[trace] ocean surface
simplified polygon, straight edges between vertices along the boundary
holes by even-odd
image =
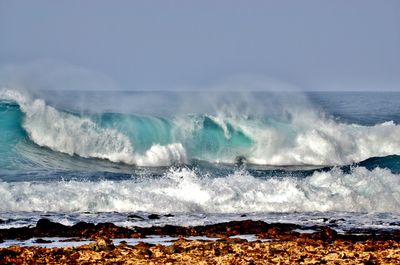
[[[251,219],[272,222],[287,222],[307,225],[324,224],[333,226],[340,231],[363,228],[396,229],[400,226],[400,92],[233,92],[221,91],[185,92],[63,91],[26,91],[2,87],[0,91],[0,228],[34,225],[42,216],[67,225],[80,221],[95,222],[112,222],[124,226],[144,226],[170,224],[199,225],[225,221]],[[152,212],[161,215],[158,219],[147,218]]]

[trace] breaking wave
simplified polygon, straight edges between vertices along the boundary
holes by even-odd
[[[281,116],[253,115],[231,111],[223,111],[212,113],[178,115],[169,118],[150,115],[111,113],[75,113],[66,111],[47,104],[44,100],[33,98],[16,90],[4,89],[0,91],[0,134],[1,164],[5,166],[10,164],[7,159],[12,159],[16,166],[20,160],[32,159],[33,150],[25,151],[31,148],[45,147],[53,151],[79,157],[105,159],[109,161],[141,166],[166,166],[189,163],[193,159],[234,164],[239,156],[249,163],[261,165],[292,166],[313,165],[317,166],[336,165],[347,165],[373,157],[400,154],[400,126],[391,121],[376,124],[370,126],[340,122],[323,114],[316,110],[292,108],[284,109]]]

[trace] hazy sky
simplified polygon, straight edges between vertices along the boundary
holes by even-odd
[[[205,87],[235,75],[253,75],[264,76],[310,90],[400,90],[400,0],[371,0],[259,1],[214,1],[147,1],[70,1],[38,0],[34,1],[0,0],[0,65],[18,64],[17,68],[27,66],[39,78],[55,68],[67,65],[68,71],[76,67],[77,72],[97,73],[105,80],[113,80],[120,89],[167,89],[189,86]],[[50,66],[40,66],[42,61],[51,62]]]

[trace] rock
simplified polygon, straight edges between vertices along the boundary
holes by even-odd
[[[111,239],[104,237],[98,237],[100,238],[96,238],[96,242],[88,245],[95,251],[109,251],[115,249],[115,247]]]
[[[152,251],[149,249],[154,245],[142,242],[138,243],[138,244],[134,246],[134,248],[139,250],[141,255],[145,256],[150,257],[153,255]]]
[[[37,225],[36,223],[36,228],[41,229],[47,229],[54,223],[52,222],[48,219],[43,218],[43,219],[38,220]]]
[[[69,257],[73,260],[76,260],[80,258],[80,254],[77,252],[75,253],[74,253]]]
[[[247,160],[245,156],[237,156],[235,159],[235,166],[237,167],[241,167],[246,165],[247,164]]]
[[[6,262],[4,262],[5,258],[5,257],[9,257],[13,258],[17,257],[20,253],[21,252],[16,249],[11,249],[3,248],[5,249],[0,249],[0,262],[3,264],[7,264]],[[12,264],[13,263],[7,263],[10,264]]]
[[[46,234],[50,232],[56,232],[65,230],[67,227],[59,223],[57,223],[53,222],[48,219],[43,218],[38,221],[36,225],[36,231],[38,232],[42,232]]]
[[[345,219],[341,218],[339,219],[333,219],[329,220],[329,223],[332,224],[336,224],[336,223],[345,221]]]
[[[71,232],[70,236],[77,236],[90,237],[94,232],[96,228],[96,227],[93,223],[79,222],[77,223],[70,228]]]
[[[46,240],[39,238],[35,240],[34,243],[43,244],[51,243],[54,241],[48,240]]]
[[[135,219],[144,220],[144,218],[140,216],[133,214],[132,215],[128,215],[127,218],[130,219]]]
[[[322,239],[333,240],[336,238],[337,234],[338,233],[334,230],[328,227],[325,227],[322,231]]]
[[[184,249],[178,245],[177,244],[173,244],[173,245],[168,246],[166,249],[168,253],[173,254],[182,253]]]
[[[337,236],[337,232],[334,230],[328,227],[324,227],[321,231],[310,234],[310,238],[323,240],[324,241],[331,241],[335,240],[336,236]]]
[[[25,240],[30,238],[33,237],[33,230],[27,227],[21,227],[19,228],[14,228],[4,229],[0,229],[0,238],[7,239],[14,239]]]
[[[43,218],[38,221],[35,228],[32,229],[33,232],[33,236],[40,237],[50,237],[59,236],[63,237],[65,236],[69,236],[71,232],[71,227],[63,225],[59,223],[53,222],[48,219]]]
[[[168,217],[174,217],[174,215],[172,214],[166,214],[163,216]]]
[[[76,230],[93,229],[95,228],[95,225],[92,223],[87,223],[82,221],[80,222],[79,222],[72,226],[72,229]]]
[[[154,219],[160,219],[160,216],[156,214],[152,214],[148,215],[148,218],[153,220]]]

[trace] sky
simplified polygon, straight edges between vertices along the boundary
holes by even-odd
[[[9,1],[0,0],[0,78],[19,78],[66,89],[120,89],[127,90],[209,88],[214,84],[241,77],[260,79],[279,90],[286,87],[278,84],[289,84],[304,90],[400,90],[400,0],[337,0],[237,1],[233,0],[209,1],[162,1],[148,0],[144,1],[64,0]]]

